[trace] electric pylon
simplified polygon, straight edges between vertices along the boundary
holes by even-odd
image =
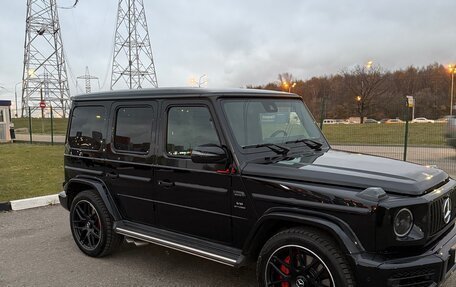
[[[158,87],[157,79],[146,19],[143,0],[119,0],[113,59],[111,79],[111,89],[125,87],[131,89],[140,89],[149,86]]]
[[[90,75],[88,66],[86,66],[86,70],[85,75],[81,76],[78,76],[77,79],[80,79],[85,80],[85,87],[86,93],[91,93],[91,80],[98,80],[98,77],[97,77]]]
[[[32,114],[40,108],[40,102],[44,101],[47,106],[52,105],[53,110],[58,116],[63,117],[67,116],[70,97],[63,46],[56,2],[56,0],[27,0],[27,7],[26,28],[24,50],[24,55],[22,85],[22,116],[24,116],[24,109],[31,108]]]

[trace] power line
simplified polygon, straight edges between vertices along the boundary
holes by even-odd
[[[78,3],[79,1],[80,0],[75,0],[75,3],[71,6],[67,6],[61,7],[63,6],[58,6],[59,9],[74,9]]]

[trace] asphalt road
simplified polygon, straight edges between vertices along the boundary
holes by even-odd
[[[35,142],[51,142],[51,135],[45,134],[33,134],[32,136],[32,140]],[[16,140],[28,142],[30,140],[29,135],[30,134],[16,134]],[[57,143],[64,143],[65,141],[65,136],[63,135],[54,135],[54,142]]]
[[[0,213],[0,286],[136,286],[256,286],[254,267],[236,269],[179,252],[152,245],[137,247],[126,244],[117,252],[110,256],[100,259],[91,258],[82,254],[73,242],[68,224],[68,212],[58,205],[15,212]],[[456,273],[445,286],[445,287],[456,286]]]
[[[253,268],[241,269],[236,269],[183,253],[152,245],[137,247],[125,243],[121,250],[108,257],[97,259],[86,256],[81,253],[74,243],[69,229],[68,212],[59,206],[46,207],[14,212],[0,213],[0,286],[125,286],[256,286],[255,272]]]

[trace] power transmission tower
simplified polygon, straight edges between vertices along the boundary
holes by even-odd
[[[86,66],[86,72],[84,76],[78,76],[77,79],[81,79],[85,80],[85,87],[86,93],[90,93],[91,91],[91,80],[98,80],[98,77],[92,76],[90,75],[88,66]]]
[[[113,60],[111,79],[111,89],[118,87],[126,87],[130,89],[140,89],[149,86],[158,87],[157,79],[146,19],[143,0],[119,0]]]
[[[66,117],[67,115],[70,98],[66,66],[57,9],[56,0],[27,0],[27,7],[26,28],[24,50],[24,61],[22,83],[22,116],[24,116],[24,109],[31,107],[32,114],[39,109],[39,103],[44,100],[47,106],[52,105],[53,111],[61,117]],[[44,88],[44,98],[42,98],[42,92]]]

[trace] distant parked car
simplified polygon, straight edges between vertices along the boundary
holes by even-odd
[[[382,119],[378,122],[382,123],[385,123],[389,120],[391,119],[388,118],[383,118],[385,119]]]
[[[390,119],[385,122],[387,124],[391,124],[404,123],[403,121],[397,118],[395,119]]]
[[[451,117],[452,116],[444,116],[446,117],[442,117],[434,121],[437,123],[447,123]]]
[[[337,121],[333,119],[324,119],[323,122],[323,124],[337,124]]]
[[[380,124],[380,122],[374,119],[367,119],[363,122],[366,124]]]
[[[335,122],[336,120],[336,124],[350,124],[350,122],[344,119],[336,119]]]
[[[417,117],[419,118],[414,118],[416,119],[412,120],[412,123],[435,123],[435,121],[433,120],[428,119],[424,117]]]
[[[452,117],[447,117],[448,120],[445,134],[447,142],[447,144],[451,146],[456,148],[456,116],[450,116]]]

